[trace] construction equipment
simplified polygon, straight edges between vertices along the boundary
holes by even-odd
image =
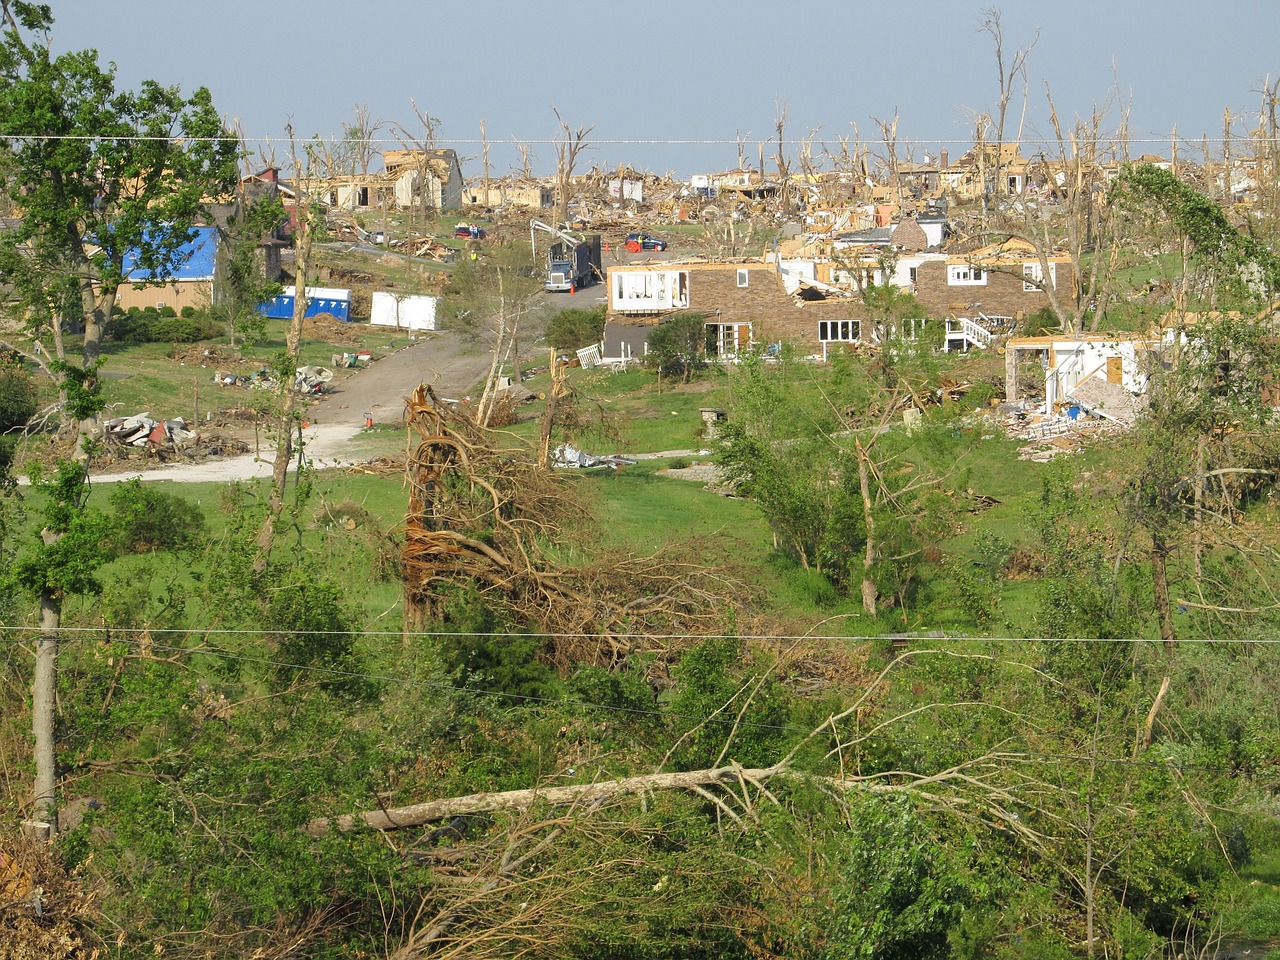
[[[551,292],[575,292],[578,288],[588,286],[603,278],[601,252],[601,240],[598,234],[576,236],[537,220],[532,220],[530,231],[532,248],[536,259],[536,234],[540,230],[550,234],[557,239],[547,250],[547,269],[544,290]]]

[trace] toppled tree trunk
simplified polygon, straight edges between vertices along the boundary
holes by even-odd
[[[538,802],[555,805],[606,802],[625,796],[672,789],[695,790],[721,784],[762,783],[787,769],[783,764],[768,768],[745,769],[735,765],[719,768],[687,772],[650,774],[605,782],[558,787],[525,789],[441,799],[399,808],[382,809],[331,818],[315,818],[304,828],[312,837],[323,837],[334,831],[344,832],[363,827],[385,831],[417,826],[442,819],[508,809],[525,809]]]

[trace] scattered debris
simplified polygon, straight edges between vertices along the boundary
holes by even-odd
[[[109,443],[138,447],[181,449],[189,444],[197,435],[188,428],[185,420],[181,417],[163,421],[157,421],[142,413],[133,416],[108,420],[103,425],[104,439]]]
[[[601,467],[607,467],[615,470],[627,465],[633,465],[638,461],[616,455],[598,456],[588,454],[580,450],[572,444],[566,443],[556,447],[552,455],[552,465],[557,468],[586,469]]]
[[[352,368],[370,363],[373,355],[367,350],[362,350],[357,352],[346,352],[339,354],[333,354],[331,357],[331,362],[334,367],[342,369]]]
[[[325,392],[328,383],[334,379],[334,372],[328,368],[314,365],[298,367],[295,373],[294,389],[305,394],[319,394]]]

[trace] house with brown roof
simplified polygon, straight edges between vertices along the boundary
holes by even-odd
[[[705,317],[708,353],[715,358],[730,359],[758,345],[780,342],[794,343],[801,351],[824,356],[831,347],[862,340],[865,311],[859,298],[834,290],[824,291],[820,283],[808,283],[795,293],[789,293],[778,264],[759,260],[731,262],[675,261],[610,266],[607,271],[608,304],[606,315],[604,355],[613,358],[642,358],[649,332],[660,323],[679,315],[696,314]]]
[[[968,252],[924,261],[916,267],[914,292],[931,317],[971,316],[978,312],[993,316],[1022,317],[1049,306],[1047,288],[1065,294],[1074,291],[1075,279],[1072,262],[1069,257],[1055,255],[1042,259],[1032,245],[1017,239]]]

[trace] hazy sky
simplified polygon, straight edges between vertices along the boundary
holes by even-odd
[[[756,160],[760,141],[774,136],[779,104],[786,104],[788,140],[819,130],[814,141],[834,150],[855,124],[865,140],[877,137],[876,121],[899,115],[899,141],[914,147],[915,160],[949,142],[953,159],[971,140],[973,113],[994,108],[998,93],[992,39],[977,28],[988,0],[876,0],[539,0],[374,0],[370,2],[237,0],[53,0],[55,51],[96,47],[102,60],[116,62],[121,83],[132,88],[140,79],[211,89],[219,109],[240,122],[248,138],[281,140],[289,123],[299,137],[338,135],[363,102],[375,116],[421,134],[410,101],[441,120],[439,143],[458,149],[468,177],[480,174],[480,122],[486,124],[494,176],[517,166],[512,141],[531,143],[536,172],[554,169],[555,105],[572,127],[596,125],[580,166],[625,164],[685,176],[735,167],[738,137],[747,138],[746,157]],[[1086,114],[1115,96],[1130,108],[1131,134],[1142,152],[1169,153],[1170,132],[1194,141],[1221,137],[1224,107],[1243,114],[1237,134],[1256,126],[1262,84],[1280,77],[1280,0],[1072,0],[1050,3],[1007,0],[1001,5],[1007,58],[1038,39],[1028,58],[1029,102],[1024,139],[1047,137],[1046,82],[1064,120]],[[1022,90],[1010,110],[1009,130],[1017,129]]]

